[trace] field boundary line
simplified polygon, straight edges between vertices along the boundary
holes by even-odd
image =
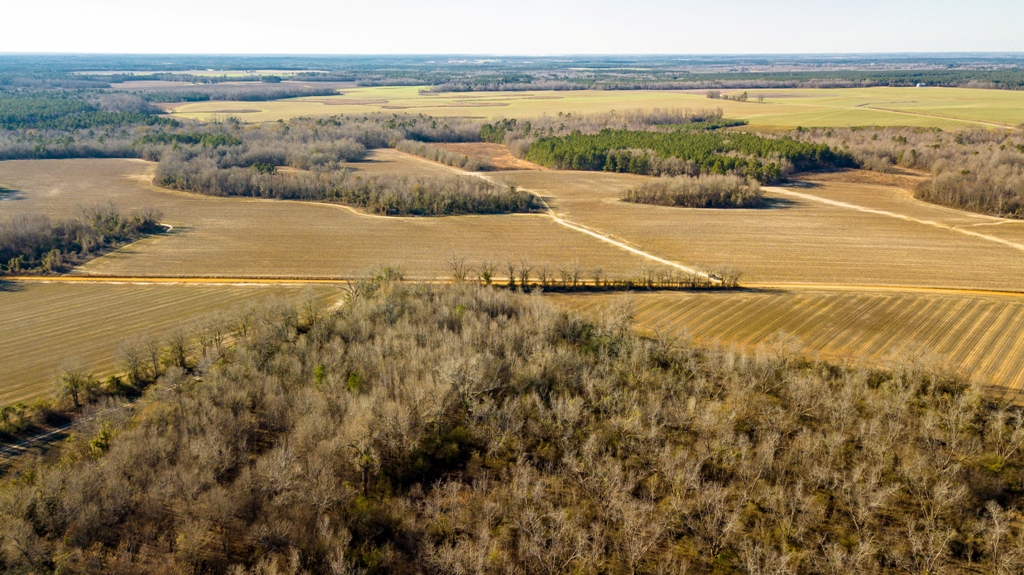
[[[120,276],[0,276],[0,282],[17,283],[100,283],[134,285],[195,285],[248,287],[272,285],[343,285],[360,278],[290,277],[286,278],[230,277]],[[1024,291],[1020,291],[932,286],[887,285],[767,282],[740,283],[739,289],[729,291],[741,293],[762,290],[797,291],[830,291],[856,293],[894,293],[1024,298]],[[436,284],[454,283],[449,279],[407,277],[406,283]],[[633,291],[656,293],[660,292],[677,293],[655,287],[649,290],[639,287]],[[575,297],[600,294],[577,293]],[[504,276],[494,280],[508,280]]]
[[[1017,298],[1024,298],[1024,291],[997,290],[970,288],[888,285],[873,285],[806,283],[764,282],[754,282],[740,284],[740,290],[820,291],[834,291],[838,292],[916,294],[998,297]]]
[[[894,212],[872,208],[794,191],[779,187],[764,187],[766,191],[817,202],[837,207],[859,211],[876,215],[880,215],[917,223],[951,231],[997,243],[1019,250],[1024,252],[1024,245],[1000,238],[968,230],[963,228],[940,223],[935,221],[922,219]]]

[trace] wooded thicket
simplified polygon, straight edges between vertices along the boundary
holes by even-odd
[[[752,356],[633,335],[628,300],[597,319],[585,319],[536,299],[470,286],[405,286],[382,275],[353,285],[341,308],[281,304],[239,310],[193,332],[179,331],[162,350],[161,376],[131,417],[119,411],[79,428],[54,462],[22,461],[0,484],[0,554],[5,568],[17,572],[208,573],[886,573],[1019,572],[1024,566],[1024,540],[1020,523],[1024,423],[1019,410],[993,402],[963,380],[910,358],[888,370],[862,370],[805,360],[795,343],[779,336]],[[128,344],[123,357],[148,357]]]
[[[683,176],[671,178],[663,178],[628,189],[622,199],[628,202],[679,207],[700,208],[754,208],[764,206],[765,200],[756,181],[730,175],[704,175],[696,177]]]
[[[79,263],[106,249],[134,241],[147,234],[156,233],[164,229],[158,224],[160,214],[152,211],[129,214],[120,212],[111,205],[83,209],[78,217],[54,222],[45,216],[16,216],[0,220],[0,270],[10,274],[19,273],[50,272],[62,271],[65,266]]]

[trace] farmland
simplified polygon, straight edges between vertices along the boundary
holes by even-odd
[[[101,275],[236,277],[354,277],[378,265],[400,265],[410,276],[420,278],[448,277],[447,258],[454,252],[473,263],[527,260],[534,265],[559,266],[576,259],[584,269],[602,268],[609,273],[631,272],[641,261],[627,253],[555,224],[545,215],[469,216],[438,218],[399,218],[370,216],[340,205],[241,198],[219,198],[160,189],[149,183],[153,164],[129,160],[10,161],[0,164],[0,185],[17,191],[0,205],[0,214],[39,213],[57,217],[73,214],[79,207],[111,201],[122,210],[153,208],[163,213],[163,223],[173,226],[172,232],[142,240],[77,269],[75,273]],[[395,169],[401,173],[434,173],[439,167],[416,157],[391,152],[380,154],[382,167],[370,161],[368,170]]]
[[[643,108],[722,108],[726,117],[747,120],[754,129],[790,129],[800,126],[840,127],[865,125],[935,127],[948,130],[1001,126],[1015,126],[1024,123],[1024,92],[955,88],[769,89],[747,91],[756,96],[763,93],[764,101],[709,100],[703,91],[623,91],[527,92],[421,93],[421,87],[402,87],[347,88],[343,95],[264,102],[204,102],[186,103],[171,107],[174,116],[207,120],[233,116],[247,122],[263,122],[294,117],[383,112],[491,118],[524,118],[562,113],[590,113]]]
[[[897,187],[824,181],[808,184],[814,187],[764,188],[772,207],[752,210],[706,210],[631,204],[619,200],[624,191],[647,179],[623,174],[532,171],[503,174],[515,183],[547,197],[551,207],[565,218],[603,231],[638,248],[675,261],[716,266],[722,264],[743,270],[745,282],[823,283],[867,285],[902,285],[1019,290],[1024,267],[1019,248],[997,241],[1004,238],[993,234],[988,240],[968,233],[987,235],[993,230],[1012,238],[1024,223],[937,207],[909,198],[909,192]],[[850,200],[839,205],[825,203],[832,195]],[[984,227],[961,228],[986,223]]]
[[[810,290],[758,290],[741,293],[682,294],[676,293],[642,294],[631,296],[638,325],[649,333],[671,338],[690,337],[701,344],[734,346],[748,353],[777,342],[779,331],[796,338],[807,354],[835,361],[849,359],[878,366],[912,358],[966,373],[986,384],[1024,389],[1024,296],[906,293],[877,290],[850,291]],[[615,296],[554,296],[555,299],[585,311],[596,311],[608,305]]]
[[[90,284],[34,283],[0,284],[0,299],[3,309],[0,321],[0,380],[0,404],[5,405],[51,394],[55,391],[52,381],[63,361],[78,361],[98,377],[115,372],[117,346],[121,340],[131,335],[163,337],[167,331],[194,318],[251,302],[255,303],[277,296],[296,297],[308,288],[292,286],[242,286]],[[324,286],[310,288],[320,298],[339,298],[339,289]]]

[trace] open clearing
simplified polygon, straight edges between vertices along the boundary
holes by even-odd
[[[447,259],[453,253],[466,258],[469,263],[519,261],[556,267],[577,259],[584,269],[602,268],[609,273],[632,273],[643,260],[622,250],[560,226],[543,214],[417,218],[399,218],[365,215],[340,205],[242,198],[220,198],[160,189],[150,183],[153,164],[134,160],[91,160],[73,160],[0,162],[0,185],[17,191],[14,199],[0,202],[0,218],[18,213],[40,213],[59,218],[74,214],[79,206],[111,201],[123,211],[151,207],[163,212],[162,222],[174,226],[171,233],[147,238],[75,269],[78,275],[214,277],[356,277],[379,265],[401,265],[411,278],[448,277]],[[444,168],[415,157],[389,151],[382,156],[392,171],[398,166],[403,173],[453,173]],[[368,171],[379,167],[371,163],[363,165]]]
[[[522,170],[545,169],[537,164],[515,157],[505,145],[492,143],[439,143],[431,145],[450,151],[462,154],[472,158],[486,162],[495,170]]]
[[[28,283],[15,282],[0,284],[0,342],[0,406],[55,393],[52,379],[64,360],[79,361],[98,377],[114,373],[116,364],[116,349],[120,341],[133,334],[163,336],[169,329],[193,318],[253,301],[262,301],[275,296],[297,296],[308,288],[320,297],[338,297],[339,289],[323,286],[302,287],[292,286],[129,285],[105,284]]]
[[[752,126],[764,128],[827,127],[863,126],[867,125],[935,127],[946,129],[974,127],[1017,126],[1024,123],[1024,92],[1018,91],[957,88],[885,88],[746,90],[753,98],[746,102],[707,99],[704,90],[680,91],[627,90],[556,91],[449,93],[420,93],[421,87],[374,87],[346,89],[344,95],[261,102],[237,102],[229,101],[184,103],[172,107],[173,115],[204,120],[223,119],[233,115],[246,122],[263,122],[294,117],[379,112],[426,114],[434,116],[512,117],[525,118],[559,113],[589,113],[642,108],[723,108],[726,117],[748,120]],[[757,103],[756,96],[762,92],[765,96],[764,103]],[[240,114],[230,110],[258,110]],[[743,92],[725,90],[725,94]]]
[[[782,331],[799,339],[807,354],[834,360],[850,358],[875,365],[916,356],[974,376],[982,383],[1019,390],[1024,389],[1024,298],[1015,296],[977,296],[799,290],[791,291],[696,293],[645,293],[628,296],[589,295],[553,295],[553,299],[584,311],[601,309],[618,297],[631,297],[639,327],[667,337],[691,336],[697,343],[735,346],[749,352]]]

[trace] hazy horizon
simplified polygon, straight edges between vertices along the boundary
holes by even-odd
[[[9,21],[45,22],[47,26],[15,27],[0,37],[0,53],[366,55],[516,55],[525,56],[603,54],[659,55],[678,54],[774,54],[1015,53],[1024,51],[1024,37],[1018,31],[1024,19],[1024,3],[1007,0],[978,0],[973,2],[912,0],[896,4],[875,0],[822,3],[809,0],[785,0],[771,3],[737,0],[716,3],[640,0],[627,4],[602,0],[591,2],[568,0],[473,3],[462,0],[444,0],[427,4],[410,0],[386,0],[372,3],[348,1],[298,0],[287,6],[287,17],[282,17],[283,6],[264,0],[245,3],[181,0],[170,8],[117,0],[100,3],[65,0],[46,0],[5,7]]]

